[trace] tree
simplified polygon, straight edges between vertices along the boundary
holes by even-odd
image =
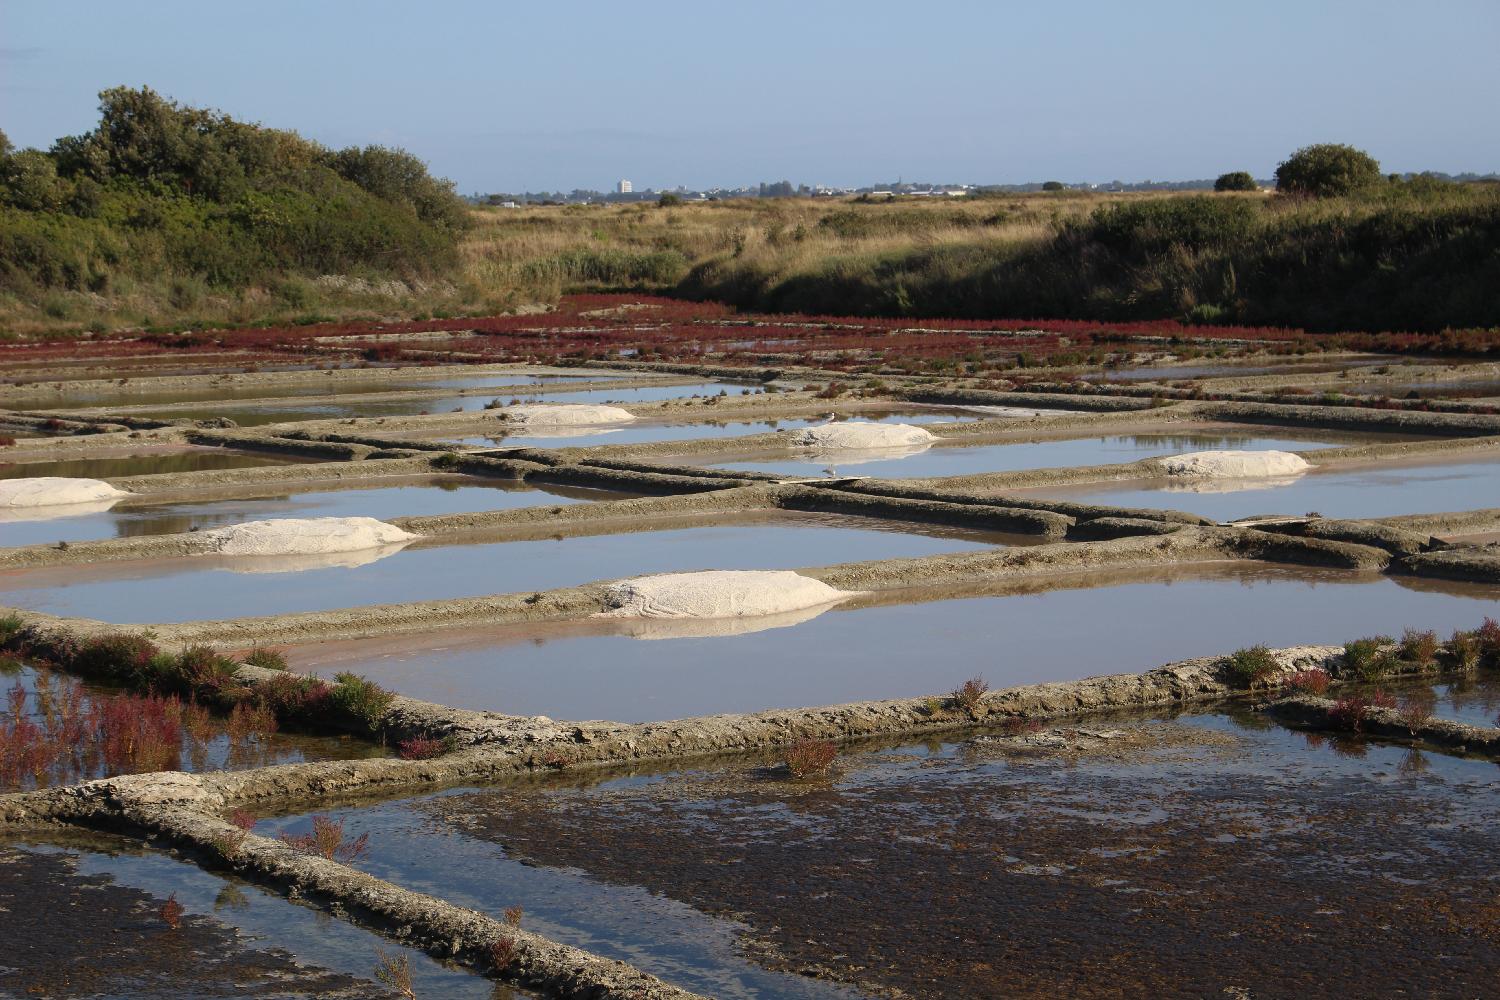
[[[658,202],[658,206],[663,208],[679,206],[683,203],[682,197],[675,193],[667,192],[660,195]]]
[[[1062,182],[1052,180],[1043,183],[1041,189],[1046,192],[1054,192],[1064,190],[1065,186]]]
[[[1259,187],[1250,173],[1245,171],[1235,171],[1220,175],[1215,181],[1214,190],[1218,192],[1256,191]]]
[[[1344,144],[1317,144],[1298,149],[1276,169],[1277,190],[1290,194],[1324,197],[1345,195],[1380,182],[1382,178],[1378,162],[1366,152]]]

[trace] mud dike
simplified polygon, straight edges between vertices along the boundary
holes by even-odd
[[[333,759],[309,742],[297,758],[185,768],[40,785],[23,775],[0,798],[4,828],[35,839],[74,837],[77,830],[148,844],[148,855],[171,855],[203,876],[251,886],[333,914],[341,925],[521,989],[566,996],[927,994],[918,981],[882,970],[879,955],[825,950],[773,930],[794,916],[759,897],[750,882],[724,881],[724,898],[678,899],[672,885],[650,883],[716,929],[720,913],[745,912],[748,924],[721,932],[742,945],[676,961],[646,930],[607,930],[571,883],[572,909],[546,913],[539,932],[480,892],[416,892],[382,853],[406,836],[394,805],[460,789],[515,796],[516,840],[540,863],[631,876],[588,857],[547,802],[606,826],[613,776],[655,775],[657,807],[815,799],[879,764],[879,753],[926,744],[1015,762],[1126,754],[1170,745],[1151,718],[1229,715],[1269,701],[1256,719],[1464,761],[1493,757],[1495,728],[1375,705],[1345,731],[1347,707],[1377,674],[1390,686],[1488,670],[1485,637],[1358,648],[1281,642],[1275,616],[1234,624],[1279,649],[1241,661],[1210,610],[1171,618],[1170,603],[1212,586],[1262,592],[1319,587],[1315,602],[1356,610],[1388,600],[1391,613],[1464,618],[1500,599],[1500,417],[1291,403],[1241,386],[1219,400],[1174,399],[1173,391],[1079,386],[1012,391],[908,377],[880,390],[831,401],[801,387],[826,373],[783,367],[763,393],[761,375],[722,367],[617,363],[595,369],[430,365],[405,371],[258,372],[233,380],[219,401],[189,375],[137,378],[106,405],[60,405],[124,389],[88,380],[18,388],[0,422],[22,436],[4,452],[15,470],[66,463],[67,476],[13,476],[0,514],[6,647],[29,670],[279,711],[287,731],[344,735],[363,759]],[[361,858],[276,837],[312,811],[389,825]],[[110,476],[108,462],[192,451],[264,457],[268,465]],[[849,772],[814,785],[787,777],[790,748],[831,740]],[[233,414],[342,409],[336,416],[231,426]],[[1052,635],[1021,638],[1042,610],[1079,607]],[[487,813],[453,814],[470,843],[495,835]],[[1282,699],[1293,679],[1322,674],[1329,696]],[[1129,617],[1162,625],[1151,642],[1130,640]],[[964,688],[965,679],[999,669],[1018,682]],[[571,779],[602,789],[578,799],[547,790]],[[467,694],[503,677],[493,706]],[[1208,753],[1221,738],[1195,733],[1184,745]],[[925,969],[921,949],[883,963]],[[1356,638],[1333,626],[1295,641]],[[984,981],[960,978],[944,989],[984,993]],[[554,706],[602,706],[590,721]],[[620,847],[651,851],[620,824]]]

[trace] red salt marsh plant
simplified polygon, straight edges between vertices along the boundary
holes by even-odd
[[[800,779],[827,771],[837,756],[837,748],[832,741],[814,739],[797,741],[787,747],[783,754],[783,763],[791,777]]]
[[[167,926],[171,930],[175,931],[180,927],[185,911],[184,906],[177,900],[174,892],[158,907],[158,916]]]
[[[426,760],[435,758],[447,752],[450,748],[448,740],[417,736],[398,742],[398,753],[401,758],[408,760]]]
[[[1331,683],[1331,679],[1328,673],[1321,669],[1311,668],[1297,671],[1285,679],[1282,689],[1285,694],[1299,694],[1322,695],[1327,691]]]

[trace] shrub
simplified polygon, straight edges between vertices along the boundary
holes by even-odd
[[[413,984],[410,955],[405,953],[389,954],[382,949],[377,948],[377,963],[375,973],[377,980],[388,987],[399,996],[415,1000],[416,995]]]
[[[1388,636],[1377,636],[1355,640],[1345,644],[1343,658],[1343,669],[1350,676],[1358,680],[1369,681],[1381,678],[1389,671],[1391,665],[1389,656],[1382,647],[1394,641]]]
[[[320,679],[287,673],[256,684],[252,690],[252,697],[259,704],[267,708],[281,721],[305,724],[315,723],[326,709],[333,689]]]
[[[1432,718],[1436,701],[1434,692],[1429,688],[1421,688],[1407,693],[1401,697],[1397,706],[1397,711],[1413,736]]]
[[[1500,623],[1491,617],[1486,617],[1479,628],[1474,631],[1473,635],[1478,647],[1479,654],[1484,661],[1492,665],[1500,664]]]
[[[286,670],[288,665],[285,655],[279,650],[258,647],[251,650],[243,659],[243,663],[267,669],[278,670]]]
[[[1328,722],[1332,728],[1350,732],[1358,732],[1370,707],[1369,699],[1359,696],[1352,696],[1339,699],[1328,712]]]
[[[1316,144],[1299,149],[1279,165],[1276,171],[1277,189],[1286,193],[1322,197],[1347,195],[1380,182],[1382,178],[1378,162],[1365,152],[1344,144]]]
[[[493,968],[497,972],[502,972],[509,968],[515,961],[515,938],[510,935],[501,935],[491,942],[489,950],[489,955]]]
[[[1234,687],[1247,689],[1266,683],[1279,669],[1279,665],[1266,645],[1258,645],[1236,651],[1225,660],[1225,673],[1230,684]]]
[[[388,710],[394,697],[393,693],[384,689],[377,684],[353,673],[344,672],[336,675],[336,684],[330,692],[331,701],[336,707],[374,728]]]
[[[398,754],[402,759],[411,760],[425,760],[435,758],[449,751],[450,747],[449,741],[442,739],[417,736],[398,742]]]
[[[1214,188],[1215,192],[1247,192],[1259,190],[1253,175],[1245,171],[1235,171],[1222,174],[1215,181]]]
[[[1306,694],[1322,696],[1328,689],[1332,680],[1326,671],[1319,669],[1304,669],[1294,673],[1284,681],[1282,689],[1285,694]]]
[[[1398,650],[1398,655],[1401,660],[1420,667],[1425,667],[1434,663],[1439,647],[1436,633],[1432,631],[1420,631],[1408,628],[1403,633]]]
[[[1474,633],[1456,629],[1447,645],[1447,651],[1457,669],[1464,671],[1471,671],[1477,667],[1481,657],[1479,642]]]
[[[950,694],[950,703],[960,709],[971,712],[979,706],[989,689],[988,683],[981,677],[977,676],[966,681]]]
[[[1065,190],[1065,185],[1061,182],[1053,180],[1045,181],[1041,186],[1041,190],[1045,192],[1055,192]]]
[[[826,771],[837,756],[836,745],[827,740],[812,739],[796,741],[784,751],[783,762],[791,777],[798,779]]]

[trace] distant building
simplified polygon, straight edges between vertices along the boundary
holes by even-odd
[[[628,194],[633,192],[633,186],[631,181],[622,179],[618,182],[617,186],[616,193],[621,194]]]

